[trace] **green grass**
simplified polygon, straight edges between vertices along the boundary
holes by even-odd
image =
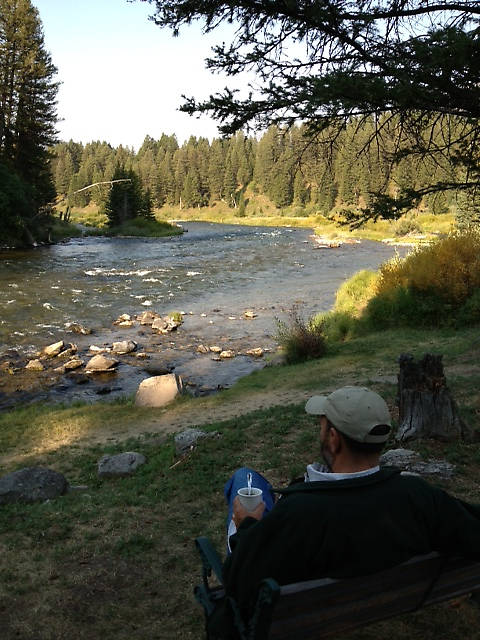
[[[179,228],[164,221],[152,220],[148,220],[144,218],[135,218],[124,222],[118,226],[108,227],[103,233],[108,236],[123,236],[146,237],[163,237],[175,235],[180,235],[183,231]]]
[[[290,366],[266,368],[240,380],[232,389],[209,398],[186,398],[164,410],[136,408],[131,401],[92,405],[25,407],[0,414],[0,442],[4,472],[28,465],[46,466],[65,474],[71,484],[89,487],[44,504],[3,506],[0,510],[0,606],[2,613],[2,639],[47,640],[103,638],[109,640],[144,638],[199,640],[202,636],[202,610],[193,602],[192,587],[200,581],[200,565],[192,541],[198,535],[208,535],[223,551],[225,510],[221,488],[234,468],[248,464],[254,466],[279,487],[302,472],[306,463],[318,457],[318,429],[313,418],[304,412],[304,403],[285,400],[302,394],[322,392],[348,383],[367,384],[383,394],[394,410],[398,354],[411,351],[416,357],[427,351],[444,354],[448,382],[463,414],[476,429],[480,428],[478,406],[480,385],[478,328],[456,331],[391,330],[337,344],[324,358]],[[242,406],[252,395],[276,391],[279,406],[261,409],[233,418],[204,425],[205,430],[218,432],[219,436],[203,440],[182,462],[175,455],[172,437],[149,433],[117,443],[116,433],[127,425],[151,424],[160,413],[174,416],[187,408],[200,422],[208,409]],[[464,600],[455,607],[444,605],[393,620],[344,636],[344,640],[361,640],[388,635],[391,640],[426,640],[474,638],[480,623],[480,611]],[[424,441],[412,444],[425,456],[444,457],[459,466],[455,477],[443,486],[460,497],[478,502],[480,456],[478,444],[442,444]],[[95,472],[101,455],[131,450],[144,454],[148,461],[132,477],[100,480]],[[112,441],[94,445],[96,434],[110,430]],[[91,444],[80,444],[86,436]]]
[[[51,234],[53,241],[57,242],[66,239],[76,237],[80,237],[83,235],[81,230],[74,224],[55,219],[52,228]]]
[[[88,227],[84,234],[89,235],[122,236],[147,237],[163,237],[182,234],[182,229],[170,224],[163,219],[149,220],[142,218],[136,218],[125,222],[121,225],[116,227],[108,227],[108,217],[101,213],[96,205],[90,204],[87,208],[72,208],[69,228],[73,231],[70,237],[78,236],[83,234],[75,225],[80,224]]]

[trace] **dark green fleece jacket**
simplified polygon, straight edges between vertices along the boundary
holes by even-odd
[[[238,603],[243,614],[247,619],[252,609],[256,590],[260,580],[272,576],[280,585],[321,577],[337,578],[369,574],[396,565],[414,556],[434,551],[480,559],[480,505],[471,505],[455,498],[415,476],[401,475],[397,469],[384,467],[379,472],[358,478],[300,483],[277,491],[283,495],[271,512],[260,521],[248,518],[243,521],[238,531],[230,540],[233,552],[224,564],[224,579],[227,594],[233,596]]]

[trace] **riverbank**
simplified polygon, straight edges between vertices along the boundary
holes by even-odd
[[[455,219],[452,213],[434,215],[426,212],[406,214],[397,220],[392,221],[386,220],[370,221],[357,230],[337,224],[334,219],[315,213],[310,213],[297,207],[291,207],[281,210],[262,200],[262,205],[255,209],[248,215],[239,216],[236,210],[229,207],[224,202],[216,202],[215,206],[199,208],[185,208],[166,206],[155,210],[156,219],[180,222],[185,221],[199,221],[251,226],[262,226],[312,228],[316,235],[332,240],[364,239],[414,245],[448,232],[454,227]],[[100,214],[96,206],[92,204],[84,208],[73,208],[71,220],[102,229],[106,224],[106,217]]]
[[[325,358],[298,365],[266,368],[242,379],[229,390],[207,398],[184,398],[161,410],[135,408],[131,401],[93,406],[33,406],[0,414],[0,447],[4,472],[28,465],[47,466],[65,474],[70,483],[87,487],[45,504],[1,507],[0,516],[0,547],[3,551],[0,591],[3,639],[26,638],[33,627],[37,640],[59,640],[67,633],[72,640],[100,637],[110,640],[131,637],[198,640],[202,635],[202,611],[193,601],[192,588],[200,579],[200,564],[193,546],[194,536],[207,534],[223,550],[224,507],[221,487],[233,468],[249,463],[267,475],[276,486],[299,474],[318,452],[318,430],[303,410],[305,397],[347,384],[366,384],[384,395],[395,414],[397,355],[406,351],[420,357],[425,351],[443,353],[447,379],[464,419],[479,430],[480,349],[477,328],[466,330],[423,331],[414,330],[388,331],[338,344]],[[373,637],[387,635],[394,640],[436,640],[447,628],[449,640],[470,637],[480,623],[480,611],[464,600],[454,606],[440,606],[371,627],[368,632]],[[480,480],[478,445],[421,442],[411,445],[425,457],[443,457],[458,466],[453,479],[442,483],[448,490],[465,499],[477,500]],[[132,478],[98,480],[95,465],[102,455],[129,450],[146,454],[148,463]],[[188,426],[219,432],[219,436],[202,441],[184,460],[175,456],[172,433]],[[345,636],[345,640],[360,639],[359,633]]]

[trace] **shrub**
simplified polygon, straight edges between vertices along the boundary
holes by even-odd
[[[434,292],[419,291],[412,288],[400,286],[391,291],[380,293],[369,301],[364,316],[364,321],[368,329],[372,331],[397,326],[409,326],[414,327],[447,324],[451,321],[452,307]]]
[[[183,317],[180,311],[172,311],[168,313],[168,317],[169,317],[175,322],[179,323],[183,323]]]
[[[397,236],[405,236],[409,234],[417,233],[421,233],[422,230],[418,222],[414,219],[410,217],[403,217],[398,220],[394,226],[394,234]]]
[[[455,232],[426,246],[422,246],[417,248],[403,259],[396,258],[382,265],[377,286],[377,295],[384,296],[398,289],[410,290],[435,295],[458,309],[480,286],[480,232],[470,231],[464,233]]]
[[[322,357],[326,352],[326,343],[321,324],[318,324],[311,320],[307,322],[301,317],[295,308],[291,313],[288,322],[284,322],[277,319],[277,328],[276,339],[283,351],[287,363],[291,364]]]
[[[329,343],[342,342],[357,335],[361,332],[361,324],[359,320],[347,312],[334,311],[324,314],[320,314],[313,319],[311,323],[318,326],[328,344]]]
[[[473,293],[473,294],[465,303],[460,309],[457,316],[457,321],[460,326],[466,326],[478,323],[480,322],[480,288]]]

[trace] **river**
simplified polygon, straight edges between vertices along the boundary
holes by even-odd
[[[15,352],[21,357],[30,356],[46,345],[60,339],[77,342],[81,345],[107,343],[113,339],[128,338],[151,345],[150,337],[138,328],[120,333],[111,324],[121,313],[138,314],[148,309],[164,314],[174,310],[184,312],[184,322],[176,334],[154,340],[157,355],[196,385],[208,387],[229,386],[236,378],[263,364],[251,357],[234,358],[232,362],[212,363],[210,358],[200,360],[196,351],[199,341],[210,345],[215,341],[238,350],[250,347],[274,348],[275,319],[296,305],[304,316],[331,308],[338,285],[359,269],[373,269],[393,255],[394,249],[381,243],[364,241],[360,244],[344,244],[334,249],[316,249],[309,229],[258,227],[188,222],[183,225],[186,231],[183,235],[161,239],[113,238],[84,238],[27,251],[0,252],[0,353],[4,358]],[[73,336],[65,330],[68,322],[78,322],[93,329],[93,336]],[[148,374],[142,370],[127,383],[118,381],[110,390],[119,393],[131,392],[137,381]],[[248,321],[243,314],[246,309],[254,310],[256,317]],[[83,386],[80,396],[89,395],[88,385]]]

